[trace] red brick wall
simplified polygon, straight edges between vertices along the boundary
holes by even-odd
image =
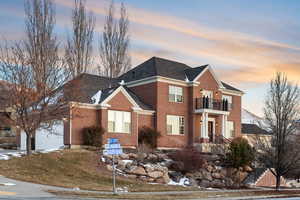
[[[155,83],[151,83],[137,86],[131,87],[130,88],[142,101],[151,106],[155,109],[156,109],[157,101],[157,82],[153,82]]]
[[[158,92],[157,99],[158,104],[157,105],[157,115],[156,119],[157,129],[161,132],[162,136],[159,140],[158,147],[170,147],[168,148],[177,147],[183,147],[187,145],[189,134],[189,96],[188,87],[181,86],[175,85],[183,88],[183,94],[184,98],[183,103],[169,102],[168,96],[169,92],[169,85],[173,85],[171,84],[162,82],[158,82],[157,85],[158,85],[157,92]],[[171,135],[167,134],[167,126],[166,128],[167,115],[175,115],[184,116],[185,122],[185,135]]]
[[[71,122],[71,139],[72,145],[81,145],[83,144],[82,131],[83,128],[98,125],[99,123],[99,112],[95,109],[87,108],[83,108],[73,107],[71,113],[72,111]],[[65,139],[69,139],[67,135]],[[68,142],[64,143],[67,144],[68,144]],[[64,129],[67,129],[67,125],[66,128]]]
[[[122,92],[117,93],[114,97],[107,103],[112,106],[107,109],[110,110],[115,110],[131,112],[131,133],[116,133],[106,132],[104,135],[105,144],[107,139],[108,138],[118,138],[122,146],[136,146],[137,144],[137,135],[138,131],[137,122],[137,117],[138,117],[136,112],[133,112],[132,108],[133,106]],[[105,126],[106,131],[107,129],[107,123],[108,125],[107,116],[107,110],[101,110],[102,114],[101,115],[101,122],[103,126]]]

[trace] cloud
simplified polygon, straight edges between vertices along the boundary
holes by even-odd
[[[242,84],[255,84],[264,83],[269,80],[276,71],[285,71],[291,80],[298,80],[300,75],[300,47],[259,37],[246,33],[213,28],[194,21],[150,11],[128,5],[127,6],[131,23],[132,49],[133,64],[137,64],[152,56],[159,56],[177,60],[192,65],[211,64],[220,76],[227,81]],[[105,0],[88,0],[87,5],[88,9],[94,12],[97,18],[96,31],[99,33],[102,31],[102,24],[109,2]],[[63,13],[58,13],[57,22],[61,27],[70,27],[70,17]],[[55,2],[60,6],[69,9],[73,6],[73,1],[67,0],[60,0]],[[99,42],[97,37],[94,42]],[[95,34],[95,38],[100,35]]]

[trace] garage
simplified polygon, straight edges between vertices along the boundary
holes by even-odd
[[[54,125],[53,126],[51,131],[44,129],[39,129],[36,131],[36,135],[34,139],[32,141],[32,149],[39,151],[45,150],[49,150],[60,149],[64,147],[64,127],[63,122],[59,122]],[[20,150],[26,150],[26,136],[25,132],[21,131],[20,146]]]

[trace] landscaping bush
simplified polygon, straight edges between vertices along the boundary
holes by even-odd
[[[205,162],[205,161],[202,156],[201,152],[200,152],[196,149],[194,147],[190,147],[188,148],[182,149],[170,154],[169,157],[173,160],[175,161],[174,165],[170,167],[174,169],[174,170],[182,172],[184,174],[188,172],[191,172],[199,170],[202,167]]]
[[[239,167],[250,166],[251,166],[251,164],[254,160],[254,149],[251,147],[246,139],[240,137],[232,140],[229,147],[228,152],[226,155],[226,161],[229,166],[238,169]]]
[[[97,126],[93,126],[91,127],[87,127],[82,130],[83,136],[83,141],[84,145],[90,146],[101,147],[102,145],[102,141],[103,141],[102,137],[105,131],[102,127]]]
[[[157,141],[160,136],[161,136],[160,132],[159,132],[152,128],[145,126],[144,126],[140,129],[138,137],[138,143],[141,145],[145,144],[151,148],[152,149],[158,148],[157,147]]]

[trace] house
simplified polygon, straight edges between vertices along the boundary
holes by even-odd
[[[271,134],[265,130],[261,128],[256,124],[254,124],[242,123],[242,137],[248,140],[248,141],[251,146],[255,146],[255,145],[258,139],[259,140],[263,142],[269,143],[271,141],[272,135],[273,134]]]
[[[202,146],[219,143],[241,135],[241,103],[243,92],[228,84],[221,81],[217,76],[210,65],[205,65],[193,68],[185,64],[157,57],[153,57],[115,79],[87,74],[82,74],[66,84],[65,91],[66,95],[76,89],[81,96],[80,101],[70,101],[69,114],[71,119],[63,120],[64,144],[72,149],[83,145],[82,129],[91,126],[102,126],[106,131],[104,135],[104,142],[108,138],[118,138],[123,147],[138,147],[138,130],[144,126],[152,127],[161,132],[161,136],[158,141],[158,148],[180,148],[193,145]]]
[[[255,168],[252,172],[248,174],[248,175],[243,182],[245,184],[254,187],[272,187],[276,186],[276,178],[270,169],[260,168]],[[284,177],[281,177],[280,181],[280,185],[283,187],[286,186],[286,181]]]

